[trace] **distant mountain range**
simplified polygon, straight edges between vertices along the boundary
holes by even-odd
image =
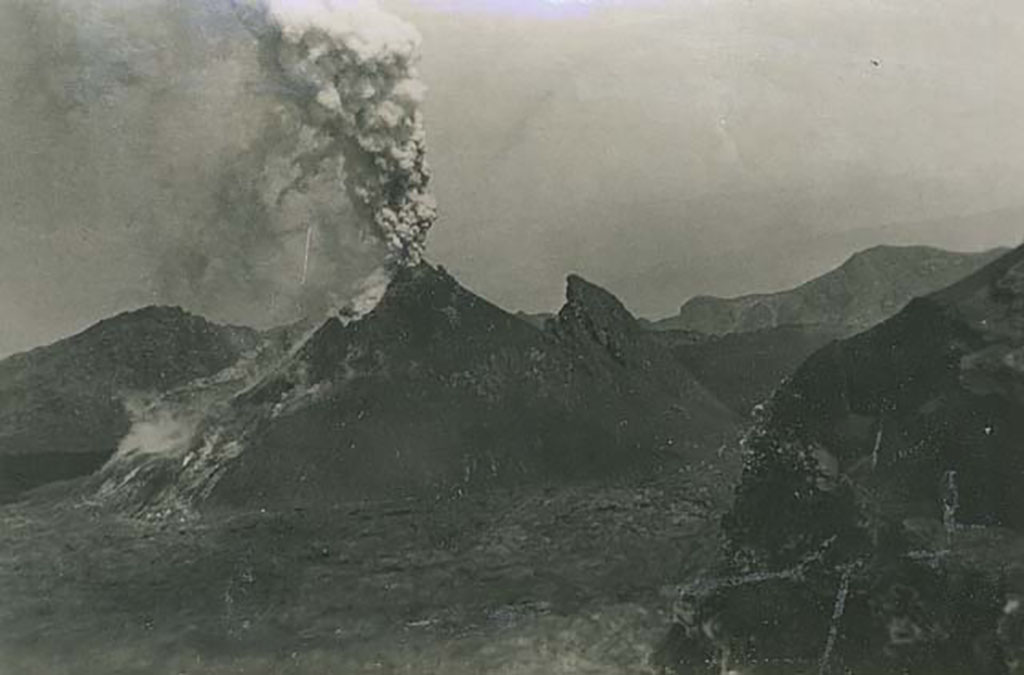
[[[849,335],[870,327],[901,310],[911,299],[949,285],[994,260],[1007,249],[998,249],[981,253],[957,253],[924,246],[877,246],[854,255],[837,269],[787,291],[728,298],[701,296],[691,299],[682,306],[679,315],[656,322],[653,327],[660,330],[685,330],[717,335],[756,331],[785,326],[824,326],[830,329],[841,329]]]
[[[955,253],[927,247],[903,247],[881,246],[855,254],[841,267],[791,290],[772,294],[750,295],[732,299],[696,298],[683,306],[680,315],[650,324],[673,353],[722,401],[744,416],[757,404],[767,400],[778,385],[809,356],[832,341],[853,335],[895,314],[913,298],[936,291],[960,279],[1007,252],[1005,248],[981,253]]]
[[[731,195],[730,201],[716,200],[712,203],[687,205],[686,225],[659,242],[649,241],[644,245],[625,234],[614,250],[584,251],[584,259],[601,259],[629,249],[635,264],[595,270],[603,281],[640,315],[663,317],[677,314],[683,301],[692,294],[728,297],[790,289],[840,266],[853,253],[880,245],[915,246],[927,242],[929,246],[950,251],[980,251],[1024,242],[1020,229],[1024,208],[1016,207],[939,219],[929,218],[919,221],[901,220],[881,225],[863,223],[863,210],[848,203],[842,213],[821,210],[823,218],[838,219],[830,228],[822,228],[818,222],[793,222],[791,206],[812,195]],[[707,254],[707,246],[693,246],[695,238],[709,245],[714,242],[714,255]],[[661,213],[656,214],[669,219],[678,217],[678,211]],[[754,221],[763,225],[755,228],[748,226]],[[683,289],[696,289],[683,296]],[[766,213],[765,204],[774,205]]]

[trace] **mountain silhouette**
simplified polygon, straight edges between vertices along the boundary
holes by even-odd
[[[243,506],[326,504],[383,496],[460,493],[495,484],[551,483],[621,476],[671,462],[695,463],[712,460],[718,447],[729,438],[736,420],[612,295],[575,275],[568,279],[566,304],[544,331],[470,293],[442,269],[424,265],[399,271],[377,308],[351,324],[332,317],[260,382],[236,396],[224,410],[206,421],[187,456],[164,464],[147,457],[132,487],[151,504],[207,503]]]

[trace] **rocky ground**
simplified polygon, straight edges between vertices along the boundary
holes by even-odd
[[[207,513],[199,519],[145,520],[113,514],[78,496],[44,497],[0,508],[0,672],[5,674],[226,673],[439,673],[649,673],[648,656],[667,629],[673,587],[707,569],[718,545],[714,498],[682,473],[668,473],[650,481],[471,496],[455,500],[351,504],[327,511]]]

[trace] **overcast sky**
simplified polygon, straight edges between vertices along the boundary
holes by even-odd
[[[618,293],[637,314],[672,314],[689,295],[730,294],[782,288],[823,272],[856,250],[876,243],[929,243],[965,250],[1019,242],[1024,232],[1024,6],[1019,0],[846,0],[677,0],[575,5],[529,0],[390,0],[384,4],[417,25],[424,38],[421,72],[429,87],[426,111],[434,185],[443,216],[431,236],[429,258],[446,266],[467,286],[510,309],[545,310],[558,308],[567,272],[578,272]],[[0,354],[47,342],[122,308],[162,300],[146,256],[136,255],[120,234],[130,223],[70,225],[88,200],[104,202],[103,213],[122,213],[109,204],[129,197],[105,187],[98,191],[52,186],[68,156],[30,149],[53,146],[53,136],[67,131],[73,147],[135,141],[131,115],[156,115],[145,105],[123,112],[118,134],[98,140],[17,113],[26,88],[43,79],[59,88],[67,58],[28,43],[48,40],[45,32],[14,40],[12,12],[28,0],[0,0],[0,143],[6,145],[0,181],[5,208],[0,215]],[[231,49],[198,54],[216,61],[225,81],[246,68]],[[211,143],[201,115],[180,122],[175,139],[194,128],[198,146]],[[88,173],[89,162],[67,150],[78,171]],[[29,47],[50,57],[20,58]],[[229,30],[218,24],[194,30]]]

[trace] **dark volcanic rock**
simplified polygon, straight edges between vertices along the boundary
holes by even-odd
[[[723,521],[727,544],[718,572],[725,578],[683,596],[686,608],[660,652],[662,663],[680,673],[700,672],[687,663],[707,650],[755,673],[818,672],[1002,675],[1017,671],[1022,646],[1020,561],[1008,554],[1003,541],[1024,528],[1024,459],[1019,446],[1024,434],[1024,391],[1018,355],[1024,347],[1024,246],[947,289],[914,301],[895,317],[865,333],[828,346],[809,359],[760,412],[762,418],[747,436],[745,466],[732,508]],[[811,634],[822,636],[817,643],[796,639]],[[693,629],[701,625],[714,627],[709,636]]]
[[[255,331],[219,326],[174,307],[149,307],[101,321],[84,332],[51,345],[9,357],[0,363],[0,499],[10,498],[42,483],[90,473],[109,457],[131,425],[124,403],[124,395],[166,391],[201,377],[212,375],[235,362],[243,350],[255,343]]]
[[[675,393],[701,405],[692,412],[694,418],[708,417],[713,419],[722,415],[717,401],[700,385],[687,368],[667,350],[658,335],[653,335],[634,318],[615,296],[573,274],[567,280],[567,302],[549,327],[559,341],[584,368],[589,364],[603,364],[597,372],[612,376],[615,385],[628,391],[640,391],[653,385]]]
[[[823,349],[806,362],[773,400],[772,430],[780,436],[819,446],[836,458],[840,470],[856,482],[880,493],[904,515],[942,517],[944,497],[953,481],[958,494],[957,517],[962,523],[1000,524],[1015,528],[1024,527],[1024,494],[1018,489],[1024,479],[1024,456],[1019,447],[1024,434],[1024,372],[1020,365],[1024,347],[1024,297],[1015,283],[1024,264],[1024,249],[1018,249],[950,288],[912,302],[903,312],[872,330]]]
[[[470,293],[442,270],[424,265],[399,272],[379,305],[363,319],[347,325],[331,318],[270,377],[237,398],[225,414],[207,422],[204,437],[163,496],[240,505],[328,503],[423,492],[456,493],[489,483],[541,483],[620,475],[675,458],[695,462],[709,457],[733,429],[734,415],[709,394],[638,324],[613,296],[575,276],[569,280],[568,303],[545,332]]]

